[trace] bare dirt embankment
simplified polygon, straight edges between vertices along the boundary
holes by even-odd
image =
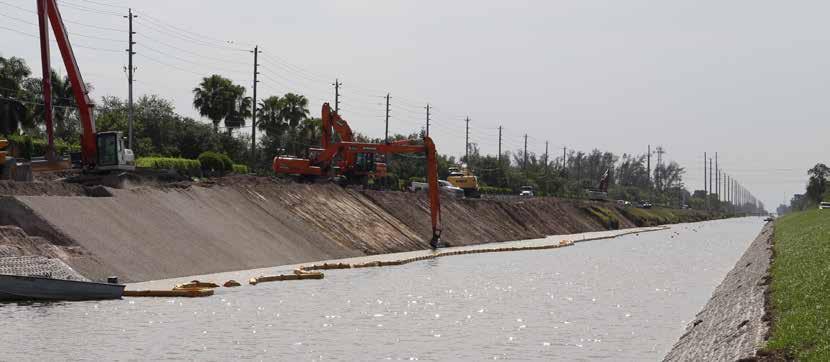
[[[209,182],[146,186],[127,189],[93,189],[57,182],[0,185],[0,217],[0,225],[16,226],[39,243],[40,247],[30,248],[26,238],[7,238],[0,240],[0,250],[19,250],[15,254],[56,256],[92,280],[116,274],[126,281],[139,281],[384,253],[425,249],[431,234],[426,197],[421,194],[344,189],[332,184],[299,184],[266,178],[230,177]],[[443,198],[443,240],[454,245],[537,238],[547,235],[632,227],[670,222],[695,221],[701,218],[700,214],[676,212],[672,221],[661,219],[655,214],[634,215],[611,204],[542,198],[514,201],[471,200]]]

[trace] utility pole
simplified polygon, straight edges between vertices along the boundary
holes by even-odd
[[[651,186],[651,169],[650,165],[651,155],[651,151],[650,144],[648,145],[647,162],[647,179],[649,186],[650,188]]]
[[[563,151],[562,166],[562,171],[564,172],[566,169],[566,147],[563,147]]]
[[[718,200],[720,200],[720,170],[718,164],[718,152],[716,152],[715,155],[715,183],[716,187],[715,189],[718,196]]]
[[[470,120],[468,116],[465,120],[466,124],[465,143],[465,161],[469,167],[470,163],[469,160],[469,124]]]
[[[527,164],[528,160],[527,147],[527,140],[528,136],[526,133],[524,136],[524,155],[523,168],[525,169],[525,173],[527,173]]]
[[[137,15],[133,15],[131,7],[128,9],[128,15],[123,17],[128,19],[129,28],[128,37],[128,49],[126,50],[128,53],[128,65],[127,69],[128,75],[128,148],[133,150],[133,119],[134,115],[133,94],[133,80],[134,82],[133,74],[134,70],[133,63],[133,55],[137,54],[133,50],[133,46],[136,44],[133,39],[134,32],[133,29],[133,19],[138,17]]]
[[[339,97],[340,97],[339,93],[339,89],[342,84],[337,78],[335,82],[335,83],[331,84],[335,87],[335,113],[339,114],[339,103],[340,105]]]
[[[662,161],[662,156],[665,152],[662,146],[657,146],[655,153],[656,151],[658,157],[657,162],[657,166],[655,169],[655,185],[657,186],[658,192],[661,188],[661,176],[662,176],[660,172],[661,171]]]
[[[710,192],[714,192],[713,183],[713,159],[711,158],[709,158],[709,188]]]
[[[548,150],[549,142],[550,141],[546,141],[545,144],[545,175],[547,175],[548,174],[549,154]]]
[[[253,93],[252,108],[251,143],[251,167],[250,171],[253,171],[256,164],[256,138],[257,116],[257,97],[258,73],[258,55],[260,52],[257,44],[253,51],[254,56],[253,79]]]
[[[426,129],[425,134],[428,138],[429,135],[430,119],[430,106],[431,105],[427,104],[426,109]]]
[[[725,186],[726,188],[725,193],[727,196],[727,201],[731,206],[733,203],[733,201],[731,193],[731,187],[732,177],[731,175],[727,175],[727,179],[725,181]]]
[[[389,142],[388,137],[389,121],[390,101],[390,93],[387,93],[386,97],[386,102],[385,123],[385,141],[384,141],[387,145]]]
[[[499,126],[498,131],[499,129],[498,148],[498,159],[499,163],[501,161],[502,153],[502,133],[503,127],[501,126]]]
[[[708,185],[707,176],[707,154],[708,153],[704,152],[704,181],[703,179],[704,185],[704,196],[705,194],[708,200],[708,192],[707,183]]]

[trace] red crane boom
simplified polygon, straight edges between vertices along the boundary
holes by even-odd
[[[45,110],[45,120],[48,137],[49,158],[54,156],[53,129],[51,90],[51,69],[49,51],[49,24],[51,24],[71,85],[79,113],[83,132],[81,139],[81,151],[83,164],[94,165],[96,161],[97,149],[95,133],[95,126],[92,113],[92,103],[88,95],[88,90],[80,72],[60,11],[55,0],[37,0],[37,5],[43,75],[43,87]]]

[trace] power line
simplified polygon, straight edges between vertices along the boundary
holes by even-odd
[[[248,65],[247,63],[240,61],[236,61],[214,57],[182,48],[181,46],[173,45],[169,43],[161,41],[155,38],[146,35],[140,34],[135,34],[140,37],[144,38],[158,44],[162,45],[175,51],[179,51],[184,53],[201,58],[224,63],[238,65]]]
[[[61,0],[60,2],[62,6],[68,7],[68,8],[82,11],[90,13],[93,13],[105,15],[121,17],[123,14],[112,11],[96,9],[88,7],[87,6],[74,3],[67,0]]]

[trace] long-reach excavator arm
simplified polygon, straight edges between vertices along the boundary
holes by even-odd
[[[429,188],[429,200],[433,236],[430,243],[433,247],[437,247],[440,240],[441,230],[441,215],[438,176],[437,155],[434,143],[430,137],[424,137],[422,144],[415,140],[405,140],[382,144],[354,142],[352,132],[347,122],[330,109],[329,103],[325,103],[322,108],[322,148],[316,149],[311,158],[307,159],[279,156],[275,157],[273,163],[273,170],[279,174],[292,174],[310,176],[341,176],[354,168],[358,154],[399,154],[403,153],[426,154],[426,171]],[[332,129],[338,134],[339,140],[335,142],[331,141]]]
[[[93,103],[88,94],[88,88],[82,76],[72,48],[67,30],[64,23],[56,0],[36,0],[40,40],[42,68],[43,73],[42,84],[45,109],[44,113],[48,142],[46,158],[48,162],[38,163],[39,170],[55,170],[70,167],[69,161],[61,162],[54,151],[52,112],[51,75],[49,28],[51,24],[69,80],[80,118],[82,130],[81,139],[81,163],[85,169],[96,172],[129,171],[134,169],[134,156],[131,150],[125,147],[121,131],[97,132],[93,116]],[[33,171],[36,166],[33,161]]]
[[[97,149],[95,132],[96,133],[92,112],[92,103],[88,95],[88,89],[83,79],[71,46],[70,40],[59,9],[55,0],[37,0],[38,15],[43,68],[43,83],[44,99],[46,106],[46,124],[49,146],[53,150],[53,131],[51,112],[51,69],[50,65],[48,28],[47,19],[51,25],[70,81],[74,97],[78,108],[83,132],[81,142],[82,158],[84,163],[88,165],[94,165],[96,161]]]

